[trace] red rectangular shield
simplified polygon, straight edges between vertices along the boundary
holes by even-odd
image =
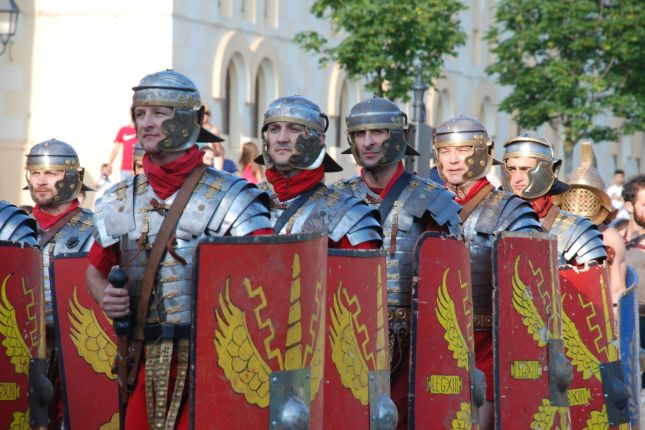
[[[270,428],[270,421],[278,421],[286,417],[301,418],[303,398],[310,402],[310,429],[322,429],[327,253],[327,236],[319,234],[304,235],[213,238],[199,246],[197,258],[197,280],[193,298],[196,311],[192,347],[194,365],[191,377],[193,427],[197,429],[214,428]],[[299,369],[310,369],[310,383],[283,384]],[[280,407],[281,401],[291,402],[297,397],[290,414]],[[301,391],[284,388],[305,385]]]
[[[428,232],[419,238],[415,249],[417,281],[413,286],[413,303],[410,398],[409,403],[411,427],[420,429],[441,428],[469,428],[477,422],[476,410],[471,397],[471,371],[474,367],[474,342],[472,320],[472,300],[469,252],[464,242],[435,233]]]
[[[353,430],[370,429],[370,403],[379,400],[370,398],[369,386],[370,372],[383,371],[389,373],[386,278],[386,265],[385,254],[380,251],[330,250],[328,257],[327,286],[327,342],[325,358],[324,428],[332,429],[349,428]]]
[[[574,377],[568,391],[573,429],[602,428],[621,428],[620,423],[626,423],[630,419],[626,404],[622,414],[613,405],[614,398],[610,397],[605,398],[605,394],[609,394],[610,378],[619,377],[618,385],[622,384],[622,369],[619,362],[619,349],[617,345],[613,311],[608,284],[607,270],[605,265],[593,265],[582,267],[565,266],[559,270],[562,297],[563,317],[563,328],[566,356],[573,363]],[[612,369],[616,370],[621,374],[611,373]]]
[[[37,248],[21,247],[12,243],[0,242],[0,429],[31,428],[29,417],[29,368],[31,358],[45,358],[44,295],[42,288],[42,260],[40,252]]]
[[[496,428],[538,428],[543,429],[568,428],[569,423],[565,384],[558,390],[556,381],[550,377],[553,367],[564,361],[562,342],[562,328],[559,284],[557,270],[557,241],[544,233],[512,233],[504,232],[497,238],[493,253],[494,283],[494,306],[495,414]]]
[[[85,274],[89,263],[85,254],[70,254],[69,256],[54,258],[51,263],[50,274],[59,352],[59,366],[61,370],[61,383],[63,387],[65,427],[70,430],[109,428],[117,429],[119,424],[118,401],[118,383],[112,369],[116,354],[116,339],[111,321],[102,311],[90,295],[86,285]]]

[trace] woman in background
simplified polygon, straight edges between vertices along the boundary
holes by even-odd
[[[263,170],[261,166],[254,162],[254,159],[259,155],[259,151],[255,143],[248,141],[243,144],[242,149],[242,153],[238,163],[240,164],[242,171],[241,176],[248,181],[254,184],[257,184],[262,181],[263,175]]]

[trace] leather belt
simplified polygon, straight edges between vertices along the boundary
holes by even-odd
[[[159,324],[145,324],[143,332],[145,341],[150,342],[154,342],[163,339],[190,339],[190,324],[175,324],[161,323]]]
[[[477,330],[491,330],[492,328],[492,315],[478,315],[476,313],[473,317],[473,321],[474,329]]]

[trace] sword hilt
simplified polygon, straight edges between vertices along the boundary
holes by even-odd
[[[128,275],[118,266],[114,266],[109,273],[107,279],[110,284],[116,288],[124,288],[124,287],[128,280]],[[129,321],[128,317],[122,317],[114,320],[114,326],[117,336],[123,336],[128,334],[129,326]]]

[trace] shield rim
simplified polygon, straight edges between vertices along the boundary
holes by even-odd
[[[411,311],[412,315],[410,327],[410,360],[414,361],[417,351],[416,343],[411,340],[415,339],[418,328],[417,318],[413,317],[418,313],[418,290],[415,286],[419,276],[419,258],[422,245],[426,240],[436,238],[450,240],[454,240],[464,243],[463,236],[456,237],[444,232],[430,231],[426,231],[418,238],[414,246],[413,259],[413,272],[412,295]],[[408,397],[408,416],[413,417],[412,411],[414,410],[415,402],[414,389],[417,381],[416,366],[410,366]],[[408,425],[410,430],[415,430],[415,419],[408,419]]]
[[[55,328],[55,346],[60,351],[62,343],[62,337],[60,324],[58,322],[58,304],[56,298],[56,287],[54,267],[55,260],[62,260],[76,258],[81,258],[86,259],[88,254],[87,252],[75,252],[73,253],[64,253],[50,257],[49,271],[50,287],[52,294],[52,305]],[[65,423],[71,424],[70,418],[68,394],[67,389],[61,389],[63,408],[63,418]],[[66,378],[63,354],[59,353],[57,357],[58,363],[58,370],[61,381],[61,387],[66,387]],[[118,391],[115,391],[115,395],[118,395]]]
[[[272,235],[250,236],[227,236],[217,237],[209,236],[198,242],[195,253],[193,265],[193,282],[192,289],[191,306],[193,310],[191,317],[190,344],[189,358],[191,365],[190,365],[188,389],[189,421],[189,430],[195,430],[195,378],[196,368],[195,364],[196,354],[196,323],[198,320],[197,297],[196,290],[199,283],[199,267],[201,252],[201,246],[204,244],[218,244],[222,243],[233,244],[262,244],[291,243],[301,241],[315,241],[328,236],[326,232],[312,232],[310,233],[301,233],[290,235]]]
[[[21,243],[14,241],[4,240],[0,240],[0,248],[13,248],[37,250],[41,253],[39,266],[41,287],[43,282],[42,275],[43,270],[42,265],[42,253],[40,249],[37,245],[32,245],[25,243]],[[43,311],[42,316],[43,322],[38,326],[42,326],[42,330],[39,341],[42,342],[46,342],[45,339],[46,333],[44,318],[45,318],[44,311],[44,294],[43,292],[42,301],[42,305]],[[38,347],[30,360],[32,363],[34,359],[38,359],[43,360],[47,357],[45,353],[41,358],[38,354]],[[29,408],[31,408],[31,404],[28,396],[25,401],[25,405]],[[27,377],[27,384],[29,384],[29,374]],[[32,419],[35,417],[32,414]]]
[[[494,234],[493,245],[491,251],[491,262],[493,290],[493,325],[492,330],[493,336],[493,362],[494,406],[494,426],[496,430],[501,429],[501,423],[498,418],[501,414],[501,402],[498,401],[501,397],[500,385],[499,380],[500,376],[499,372],[500,366],[498,362],[500,356],[496,352],[498,349],[498,336],[494,336],[500,326],[499,313],[495,311],[498,306],[497,282],[498,276],[497,271],[498,255],[497,251],[499,242],[508,238],[514,238],[546,240],[548,241],[552,235],[547,232],[538,232],[534,231],[528,232],[517,232],[503,231]],[[556,259],[556,265],[555,270],[559,270]]]

